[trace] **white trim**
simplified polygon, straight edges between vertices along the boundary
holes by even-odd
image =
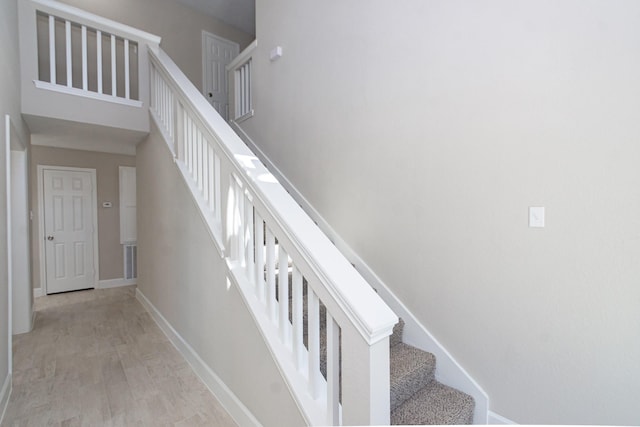
[[[136,298],[149,313],[159,327],[175,347],[187,361],[191,366],[195,372],[236,422],[242,426],[260,426],[261,424],[249,410],[215,373],[186,341],[171,325],[145,296],[138,288],[136,291]]]
[[[233,119],[230,123],[232,127],[270,171],[330,239],[344,256],[354,265],[356,269],[377,292],[383,300],[405,323],[403,341],[409,344],[434,354],[437,360],[436,378],[446,384],[456,388],[472,396],[475,401],[474,424],[488,424],[489,398],[486,392],[481,387],[426,328],[390,290],[376,274],[347,244],[331,227],[326,221],[271,161],[239,125]]]
[[[251,109],[250,111],[239,117],[234,119],[235,123],[240,123],[254,116],[254,109]]]
[[[105,289],[119,287],[135,285],[137,284],[137,280],[135,279],[128,280],[123,278],[117,278],[119,279],[99,280],[96,289]]]
[[[250,58],[251,58],[251,54],[255,49],[258,45],[257,39],[251,43],[241,52],[236,57],[232,62],[228,64],[226,68],[227,72],[231,71],[244,62]]]
[[[48,90],[65,94],[99,100],[105,102],[109,102],[133,107],[142,108],[144,103],[142,101],[123,98],[112,95],[102,94],[83,89],[55,84],[38,80],[34,80],[35,87],[39,89]]]
[[[495,425],[516,425],[519,424],[515,422],[492,411],[488,411],[488,424]]]
[[[12,374],[8,373],[7,377],[6,377],[1,390],[0,391],[0,425],[4,418],[6,411],[10,398],[12,390]]]
[[[131,143],[117,143],[112,139],[108,141],[101,137],[99,138],[65,139],[55,138],[34,138],[30,141],[32,146],[40,146],[78,150],[114,154],[119,154],[132,156],[136,156],[136,147]],[[141,135],[140,140],[145,138]]]
[[[7,372],[10,377],[12,373],[12,346],[13,324],[13,315],[12,311],[13,305],[12,251],[12,233],[11,204],[12,204],[11,191],[11,118],[9,114],[5,114],[5,119],[5,181],[6,207],[6,241],[7,255],[6,259],[7,263],[7,304],[8,328],[7,333],[8,339],[7,346],[8,358],[7,356],[8,363]]]
[[[41,287],[38,287],[33,289],[33,294],[34,298],[36,298],[40,297],[44,295]]]
[[[99,279],[98,228],[97,212],[98,208],[97,201],[97,174],[96,169],[43,165],[37,164],[37,171],[38,222],[39,223],[38,238],[38,245],[40,269],[40,276],[41,294],[47,295],[45,247],[43,243],[45,238],[44,227],[44,170],[50,170],[86,172],[91,175],[92,189],[93,222],[94,258],[94,287],[97,287]]]

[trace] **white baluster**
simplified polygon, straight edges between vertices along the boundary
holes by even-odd
[[[174,119],[175,121],[174,110],[174,95],[172,91],[170,86],[167,86],[168,90],[169,97],[169,101],[168,105],[169,111],[168,119],[169,127],[169,134],[171,139],[175,138],[174,137],[174,132],[175,126]]]
[[[303,337],[304,322],[303,321],[303,278],[301,273],[295,265],[293,266],[292,285],[292,325],[293,329],[292,334],[292,344],[295,364],[297,369],[301,371],[305,368],[304,358],[306,351],[304,346]]]
[[[209,186],[211,171],[211,165],[209,161],[209,157],[210,147],[209,143],[206,137],[203,137],[203,161],[202,159],[203,167],[202,194],[208,208],[209,205],[209,196],[210,198]]]
[[[243,114],[245,110],[244,99],[245,99],[244,95],[245,89],[245,68],[243,65],[240,69],[240,101],[239,99],[240,105],[240,113]]]
[[[252,103],[251,81],[252,65],[252,59],[249,59],[248,64],[248,75],[247,82],[248,102],[247,113],[250,112]]]
[[[240,265],[246,268],[246,263],[244,245],[244,211],[245,199],[243,195],[242,187],[236,178],[236,209],[234,216],[238,224],[236,228],[237,231],[236,236],[236,255]]]
[[[246,271],[248,279],[252,281],[255,277],[254,268],[255,268],[254,245],[254,211],[251,195],[245,192],[244,211],[245,223],[244,232],[245,258],[247,267]]]
[[[331,425],[340,425],[339,397],[340,383],[340,337],[339,332],[340,330],[338,325],[327,310],[326,316],[327,332],[327,403],[328,417],[327,422]]]
[[[203,174],[204,164],[203,166],[204,156],[203,152],[204,150],[203,136],[200,129],[198,129],[198,149],[197,153],[198,159],[198,164],[197,177],[196,179],[198,188],[202,195],[203,185]]]
[[[249,101],[250,93],[250,72],[251,68],[250,66],[250,62],[247,62],[245,66],[246,67],[245,76],[245,98],[244,105],[245,107],[243,111],[244,114],[248,113],[250,109],[250,99]]]
[[[308,299],[308,348],[309,352],[308,363],[308,369],[309,391],[313,398],[316,399],[320,396],[322,379],[322,375],[320,369],[320,334],[319,311],[319,301],[318,297],[309,285],[307,289]]]
[[[103,74],[102,51],[102,34],[100,30],[96,30],[96,41],[97,63],[97,90],[99,94],[103,94]]]
[[[164,131],[168,130],[167,129],[166,114],[166,84],[161,75],[160,77],[160,105],[159,114]]]
[[[72,60],[71,37],[71,22],[67,20],[65,22],[65,44],[66,50],[65,48],[66,60],[66,75],[67,87],[72,87]]]
[[[214,191],[214,201],[215,217],[217,221],[221,221],[221,204],[220,199],[221,195],[220,186],[220,160],[216,153],[214,157],[215,163]]]
[[[82,89],[87,92],[88,88],[88,78],[87,55],[87,27],[84,25],[82,25],[81,30],[81,37],[82,43],[81,41],[82,57]]]
[[[185,145],[186,151],[186,155],[184,160],[186,165],[189,172],[191,172],[192,168],[192,139],[191,135],[192,133],[192,129],[191,118],[187,111],[185,113],[186,121],[185,128],[186,136]]]
[[[214,198],[215,196],[214,192],[215,181],[214,183],[215,169],[215,155],[213,147],[210,142],[208,144],[209,149],[208,152],[208,166],[209,170],[208,175],[208,196],[207,198],[210,211],[214,212],[215,207],[214,202],[215,204]]]
[[[281,243],[280,242],[279,247],[278,283],[279,299],[279,320],[280,338],[285,345],[289,346],[291,342],[291,329],[289,321],[289,298],[288,263],[288,255]]]
[[[49,24],[49,46],[50,68],[50,83],[57,84],[56,71],[56,60],[55,37],[55,17],[50,14],[48,18]]]
[[[275,239],[270,229],[267,226],[266,235],[266,271],[267,293],[267,309],[269,318],[275,323],[277,319],[276,292],[275,277]]]
[[[262,218],[256,209],[255,214],[255,271],[254,269],[256,289],[258,299],[262,302],[264,302],[265,293],[264,272],[264,223]]]
[[[130,84],[129,55],[129,40],[124,38],[124,68],[125,74],[124,78],[125,90],[125,98],[130,100]]]
[[[117,87],[116,68],[116,39],[115,35],[111,35],[111,68],[112,92],[112,96],[117,96],[117,90],[116,85]]]

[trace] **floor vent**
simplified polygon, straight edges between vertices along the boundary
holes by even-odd
[[[129,280],[137,278],[137,245],[133,244],[125,244],[124,247],[124,279]]]

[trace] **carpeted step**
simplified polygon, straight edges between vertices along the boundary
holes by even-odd
[[[475,403],[472,397],[462,392],[434,381],[429,385],[422,389],[397,408],[391,412],[391,425],[455,425],[472,424]]]
[[[433,354],[423,351],[415,347],[402,343],[398,343],[390,348],[390,406],[392,411],[420,390],[429,385],[434,379],[436,360]]]
[[[391,334],[389,342],[391,348],[392,347],[403,342],[403,334],[404,322],[402,318],[399,318],[399,322],[394,326],[392,336]]]

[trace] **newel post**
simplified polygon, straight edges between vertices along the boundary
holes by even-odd
[[[362,335],[355,328],[342,328],[342,387],[343,425],[390,425],[390,377],[389,354],[389,334],[372,344],[368,343]]]

